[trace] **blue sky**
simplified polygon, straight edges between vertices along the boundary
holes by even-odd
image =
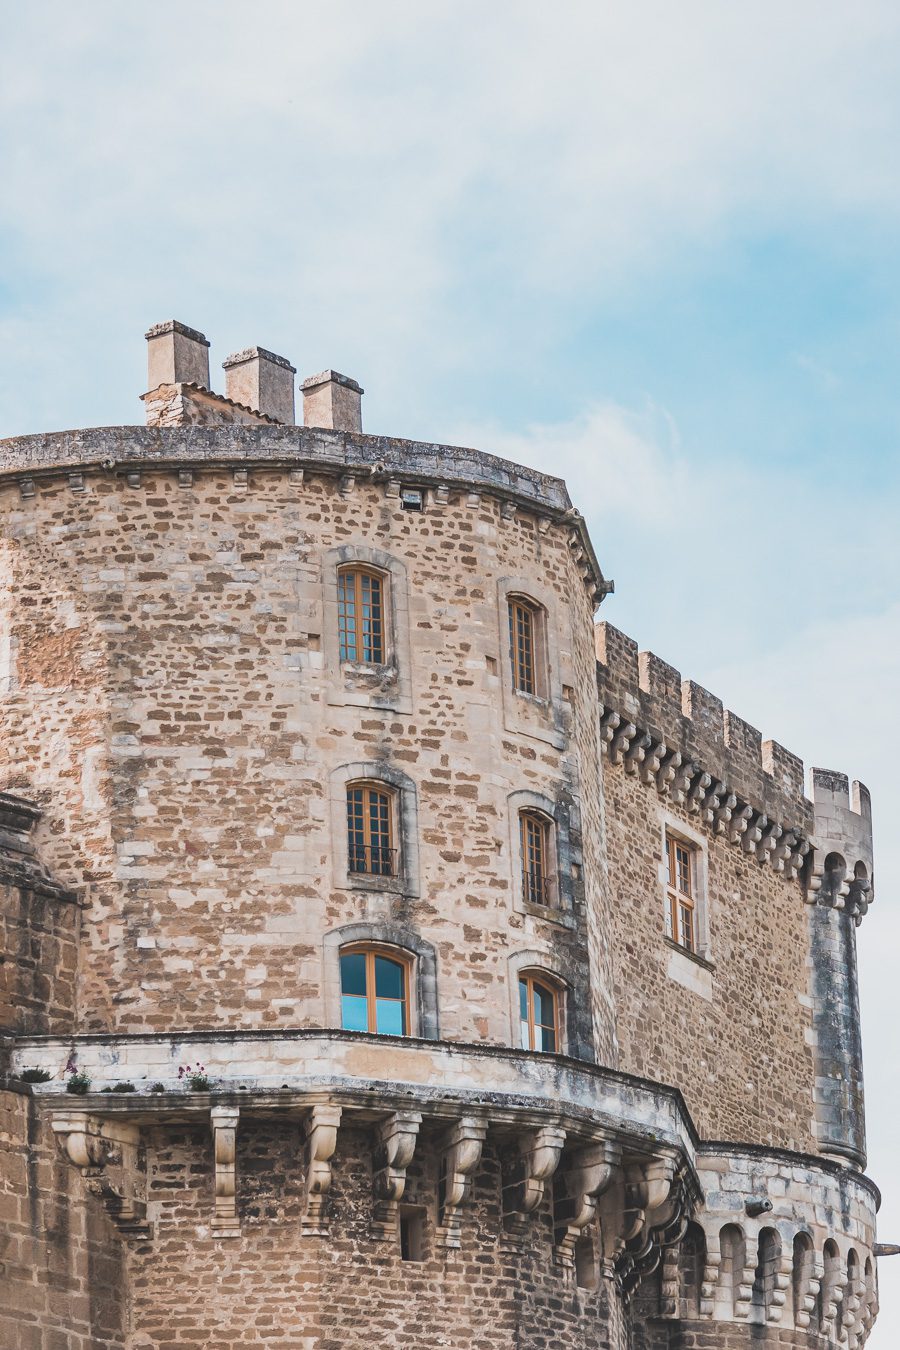
[[[886,1190],[882,1237],[900,1240],[900,1168],[890,1130],[900,1105],[893,988],[900,938],[896,690],[900,681],[900,395],[900,7],[877,0],[723,3],[501,3],[334,0],[326,7],[290,0],[169,0],[26,5],[0,0],[5,35],[0,54],[0,435],[141,420],[145,327],[175,316],[210,337],[214,372],[228,353],[256,342],[289,356],[302,376],[332,365],[363,382],[368,430],[476,445],[563,473],[590,524],[601,563],[618,584],[603,613],[798,753],[867,780],[876,800],[878,899],[861,932],[873,1174]],[[900,1340],[900,1258],[882,1268],[883,1319],[870,1344],[883,1350]]]

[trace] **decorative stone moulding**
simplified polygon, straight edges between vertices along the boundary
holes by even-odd
[[[715,777],[679,750],[670,748],[665,742],[627,719],[618,711],[602,704],[599,709],[601,746],[610,764],[623,766],[626,773],[638,776],[642,782],[655,788],[658,793],[698,816],[700,823],[758,861],[793,880],[800,876],[813,842],[797,827],[775,821],[745,801],[724,781]]]
[[[502,520],[514,528],[520,516],[532,519],[542,534],[553,521],[568,528],[575,560],[593,604],[598,605],[615,587],[602,573],[581,514],[573,508],[562,480],[475,450],[322,428],[280,425],[258,412],[189,382],[162,386],[144,399],[165,395],[167,412],[158,425],[89,429],[77,432],[12,438],[0,441],[0,487],[5,479],[17,484],[23,497],[35,497],[40,479],[77,474],[81,492],[91,471],[116,472],[132,485],[133,474],[157,469],[173,470],[181,487],[193,487],[195,476],[206,468],[246,474],[249,468],[287,471],[293,484],[302,483],[305,472],[337,478],[340,493],[348,497],[359,483],[383,482],[386,495],[397,500],[406,486],[429,490],[430,509],[443,509],[456,492],[475,510],[487,497],[496,500]],[[192,393],[211,406],[238,411],[245,420],[192,422],[184,417],[183,405]]]

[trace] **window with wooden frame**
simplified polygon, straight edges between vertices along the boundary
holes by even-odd
[[[510,649],[513,688],[515,692],[537,697],[545,696],[543,665],[544,655],[544,613],[541,607],[523,596],[510,596],[508,602]]]
[[[520,852],[522,870],[522,894],[525,901],[531,904],[548,906],[554,903],[555,893],[552,860],[553,855],[552,824],[544,815],[532,810],[519,811]]]
[[[349,783],[346,789],[348,870],[351,874],[390,877],[398,876],[398,851],[394,845],[394,824],[395,794],[381,784],[362,782]]]
[[[667,934],[675,943],[696,954],[698,944],[697,921],[697,849],[675,835],[667,832],[666,837],[667,867],[667,893],[666,928]]]
[[[337,575],[339,661],[377,665],[384,664],[386,659],[385,621],[386,579],[379,573],[369,568],[358,566],[340,568]]]
[[[344,1029],[378,1034],[402,1036],[409,1034],[410,1022],[409,990],[411,961],[374,946],[361,945],[343,949],[340,956],[341,1000],[341,1024]]]
[[[522,1049],[552,1053],[559,1049],[559,997],[557,989],[540,973],[522,972],[519,977],[520,1034]]]

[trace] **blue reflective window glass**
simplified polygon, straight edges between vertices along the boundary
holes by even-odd
[[[402,1000],[404,996],[404,970],[401,964],[388,958],[376,954],[375,961],[375,997]]]
[[[343,994],[359,996],[365,999],[366,993],[366,954],[362,952],[352,952],[342,956],[340,961],[341,973],[341,986]]]
[[[363,997],[343,995],[342,1000],[342,1029],[364,1032],[368,1030],[368,1015],[367,1000]]]
[[[405,1034],[404,1017],[404,1003],[394,1000],[376,999],[376,1031],[381,1034],[385,1034],[401,1036]]]

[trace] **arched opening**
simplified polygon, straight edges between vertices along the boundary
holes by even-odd
[[[703,1276],[706,1260],[706,1243],[704,1231],[698,1224],[689,1223],[679,1248],[678,1257],[680,1316],[685,1319],[699,1318],[701,1310],[700,1305]]]
[[[776,1278],[780,1261],[781,1243],[777,1231],[771,1228],[765,1228],[759,1232],[757,1251],[757,1260],[751,1298],[751,1322],[764,1325],[768,1320],[772,1305],[772,1298],[776,1285]]]
[[[812,1283],[814,1272],[814,1251],[812,1239],[809,1234],[801,1232],[796,1235],[793,1242],[792,1261],[792,1308],[794,1327],[800,1328],[810,1325],[812,1314],[815,1308],[815,1300],[812,1294]]]
[[[720,1238],[721,1260],[721,1283],[730,1316],[734,1314],[741,1282],[746,1264],[746,1246],[743,1231],[736,1225],[726,1225],[721,1231]]]

